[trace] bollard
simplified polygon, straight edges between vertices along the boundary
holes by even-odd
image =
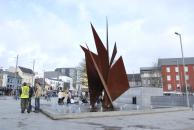
[[[192,111],[194,111],[194,103],[192,106]]]

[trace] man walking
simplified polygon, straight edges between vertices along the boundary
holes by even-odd
[[[40,110],[40,99],[42,92],[42,90],[39,84],[40,83],[36,83],[35,88],[35,111],[37,114]]]
[[[21,105],[21,113],[24,113],[25,111],[26,108],[27,110],[27,112],[30,113],[29,106],[29,95],[30,89],[28,85],[27,87],[27,85],[24,81],[23,85],[20,90]]]

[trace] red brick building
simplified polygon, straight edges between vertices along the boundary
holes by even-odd
[[[165,93],[170,94],[184,94],[186,90],[185,79],[186,77],[187,86],[189,93],[192,94],[194,93],[194,57],[188,57],[190,58],[185,58],[185,77],[184,75],[182,58],[172,58],[162,59],[158,59],[158,65],[161,69],[161,72],[163,89],[164,95]]]

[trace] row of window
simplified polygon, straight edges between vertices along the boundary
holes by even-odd
[[[15,86],[13,85],[7,85],[7,88],[11,88]]]
[[[170,81],[171,81],[171,76],[169,75],[167,75],[167,80]],[[178,75],[176,75],[176,80],[179,81],[180,80],[180,76]],[[185,79],[188,80],[189,80],[189,75],[185,75]]]
[[[141,82],[129,82],[129,85],[132,87],[137,86],[141,86]]]
[[[168,84],[168,90],[172,90],[172,85],[170,84]],[[177,90],[180,90],[180,84],[177,84]]]
[[[171,72],[171,69],[173,68],[167,67],[166,68],[166,72]],[[179,66],[175,67],[175,72],[179,72],[179,67],[177,67]],[[184,69],[185,72],[188,72],[188,66],[185,66]],[[193,68],[194,70],[194,67]]]
[[[173,90],[172,85],[173,84],[168,84],[167,86],[168,90]],[[176,86],[176,90],[181,91],[181,87],[180,84],[177,84]],[[188,87],[191,85],[187,84]]]
[[[64,84],[62,83],[52,81],[50,81],[50,84],[60,85]]]
[[[8,79],[8,81],[6,82],[10,83],[14,83],[14,80],[12,79]],[[21,84],[21,80],[17,80],[17,83],[20,84]]]

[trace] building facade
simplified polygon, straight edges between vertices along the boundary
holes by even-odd
[[[11,90],[18,89],[20,86],[21,88],[22,82],[22,78],[18,75],[14,73],[7,71],[1,71],[0,74],[0,90],[4,92],[5,94],[9,94],[13,91]]]
[[[135,87],[141,87],[142,86],[141,75],[139,74],[127,74],[129,84],[130,88]]]
[[[64,84],[64,82],[60,80],[56,79],[45,78],[45,89],[49,90],[48,89],[47,87],[46,89],[46,86],[50,86],[50,89],[53,90],[58,90],[59,88],[63,88]]]
[[[17,71],[18,75],[22,77],[22,84],[25,82],[30,85],[34,86],[34,78],[35,74],[34,73],[31,69],[19,66],[17,69]]]
[[[17,69],[14,67],[9,67],[8,71],[13,73],[17,72],[17,73],[22,79],[22,84],[25,82],[30,85],[34,85],[34,80],[35,74],[31,69],[19,66],[18,65]]]
[[[185,79],[187,84],[188,90],[189,93],[192,94],[194,93],[194,59],[193,57],[189,58],[190,57],[186,58],[185,59],[185,67],[183,67],[183,66],[182,58],[174,58],[158,59],[158,65],[161,69],[161,74],[162,78],[163,88],[164,93],[171,94],[169,93],[176,94],[183,94],[186,92],[186,88]],[[184,69],[185,71],[185,76],[184,73]]]
[[[162,87],[161,78],[160,68],[158,67],[142,67],[140,68],[140,72],[142,83],[142,87],[155,87],[160,88]]]
[[[44,77],[47,78],[54,79],[58,79],[59,77],[60,75],[61,77],[61,73],[56,71],[45,71],[44,73]]]
[[[48,71],[44,72],[44,78],[47,79],[55,81],[63,82],[63,86],[60,86],[64,89],[73,89],[73,79],[70,77],[65,75],[58,71]],[[50,83],[52,82],[47,82],[47,85],[54,86]]]
[[[73,80],[73,86],[75,89],[78,75],[77,73],[78,73],[76,68],[57,68],[56,67],[55,72],[60,72],[61,75],[71,77]]]

